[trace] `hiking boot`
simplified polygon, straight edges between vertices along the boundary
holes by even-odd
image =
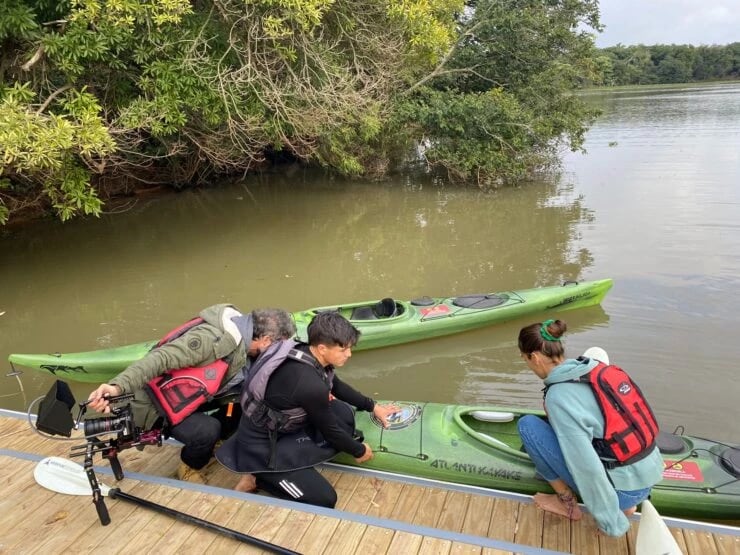
[[[179,480],[191,482],[191,483],[206,484],[206,480],[200,470],[196,470],[181,462],[176,472],[176,476]]]

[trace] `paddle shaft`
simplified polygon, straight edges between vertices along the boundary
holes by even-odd
[[[197,525],[222,534],[237,540],[254,545],[260,548],[282,555],[300,555],[299,553],[243,533],[224,527],[185,513],[152,502],[123,492],[119,489],[111,488],[108,495],[112,498],[120,499],[148,508],[175,518],[181,521]]]

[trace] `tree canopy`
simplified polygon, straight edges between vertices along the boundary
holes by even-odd
[[[98,214],[105,199],[146,184],[169,184],[179,187],[207,182],[220,175],[242,174],[286,158],[320,165],[345,174],[380,176],[412,152],[420,152],[427,163],[460,180],[486,187],[521,178],[550,162],[559,143],[580,148],[586,127],[594,116],[572,93],[581,83],[593,80],[599,66],[591,32],[600,29],[597,0],[272,0],[5,0],[6,7],[0,15],[0,222],[28,207],[51,207],[63,220],[79,214]]]
[[[630,85],[680,83],[709,80],[732,79],[740,79],[740,42],[724,45],[695,46],[691,45],[639,45],[627,46],[621,45],[605,48],[600,51],[603,77],[601,83],[605,85]]]

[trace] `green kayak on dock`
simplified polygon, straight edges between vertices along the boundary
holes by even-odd
[[[294,313],[298,339],[307,340],[306,327],[317,313],[329,310],[338,311],[353,323],[362,333],[355,350],[372,349],[458,333],[529,315],[560,312],[599,304],[613,285],[611,278],[596,281],[566,282],[562,285],[442,298],[423,297],[407,301],[386,299],[340,305],[320,307]],[[79,382],[96,383],[105,382],[145,355],[158,341],[154,340],[125,346],[74,353],[32,354],[11,354],[8,359],[14,369],[16,365],[49,373],[61,379]]]
[[[395,473],[527,494],[550,490],[549,485],[535,474],[535,468],[527,454],[521,451],[522,444],[517,429],[517,419],[526,414],[545,415],[540,411],[494,407],[451,405],[431,403],[392,402],[402,410],[393,416],[389,428],[385,429],[369,412],[356,413],[357,428],[362,431],[374,454],[372,459],[359,465],[348,454],[340,454],[331,462]],[[662,516],[669,516],[734,521],[740,520],[740,447],[686,435],[661,433],[658,442],[665,464],[663,480],[653,488],[650,500]]]

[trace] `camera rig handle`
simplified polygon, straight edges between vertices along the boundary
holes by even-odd
[[[97,512],[100,521],[103,526],[108,525],[111,521],[101,490],[100,486],[97,480],[93,466],[93,443],[88,441],[86,448],[84,469],[91,487],[92,493],[92,500]],[[116,463],[120,471],[120,463],[116,460]]]
[[[79,429],[83,417],[87,411],[87,406],[93,401],[88,400],[78,404],[79,409],[77,417],[75,420],[74,427],[75,430]],[[127,394],[123,394],[116,396],[112,396],[106,395],[102,397],[108,401],[111,405],[121,401],[132,399],[136,396],[132,392]],[[115,412],[116,408],[111,410]]]

